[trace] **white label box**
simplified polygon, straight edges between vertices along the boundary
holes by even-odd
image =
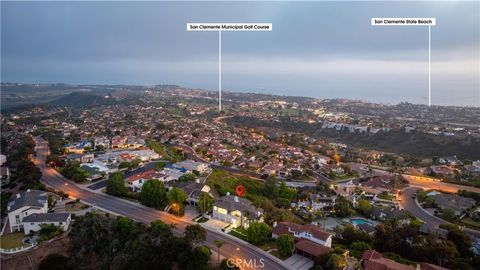
[[[436,18],[371,18],[371,25],[374,26],[435,26],[436,24]]]
[[[272,23],[187,23],[187,31],[272,31]]]

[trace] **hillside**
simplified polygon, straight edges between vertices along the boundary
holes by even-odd
[[[326,138],[331,140],[345,143],[349,145],[360,147],[365,147],[392,153],[403,154],[419,157],[446,156],[457,155],[459,158],[475,160],[480,159],[480,139],[471,137],[464,138],[439,136],[423,133],[407,133],[397,130],[393,130],[389,132],[379,132],[376,134],[369,134],[349,133],[332,129],[322,129],[319,124],[313,124],[294,122],[290,121],[284,122],[264,121],[249,117],[233,117],[226,120],[229,124],[252,127],[263,127],[269,129],[274,129],[286,132],[297,132],[304,133],[315,138]]]

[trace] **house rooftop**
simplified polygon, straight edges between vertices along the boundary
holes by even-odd
[[[43,213],[39,214],[32,214],[24,218],[23,217],[23,222],[66,222],[68,218],[69,218],[71,214],[67,213]]]
[[[28,190],[17,194],[14,198],[10,200],[8,204],[8,208],[7,208],[9,212],[14,211],[25,206],[42,208],[48,200],[47,195],[45,191],[35,190]]]
[[[227,195],[225,196],[220,198],[215,201],[214,206],[225,209],[229,211],[233,211],[237,210],[243,212],[247,212],[254,215],[255,216],[256,211],[264,212],[260,209],[258,209],[254,206],[252,204],[249,200],[235,196],[231,195]]]
[[[329,253],[331,249],[330,247],[324,246],[305,239],[301,239],[295,244],[295,248],[302,251],[312,255],[316,257],[320,255]]]
[[[325,241],[330,237],[330,233],[327,232],[323,230],[319,227],[313,224],[302,225],[290,222],[280,222],[273,228],[272,233],[279,235],[284,234],[288,234],[292,235],[291,231],[300,232],[298,233],[304,232],[308,232],[312,234],[315,238]]]
[[[368,250],[363,253],[362,258],[363,262],[362,262],[364,270],[414,270],[415,267],[408,265],[398,263],[390,259],[384,258],[382,254],[374,250]]]

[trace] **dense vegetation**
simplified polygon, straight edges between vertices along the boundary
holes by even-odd
[[[379,224],[373,236],[356,229],[351,225],[347,225],[340,232],[340,238],[336,241],[343,246],[349,248],[351,256],[360,257],[365,250],[374,249],[395,260],[404,263],[426,262],[454,269],[474,269],[480,267],[480,256],[474,256],[470,249],[472,245],[471,239],[456,226],[451,226],[446,237],[433,232],[427,235],[418,234],[418,226],[414,224],[399,225],[394,223]]]
[[[146,141],[147,147],[151,149],[161,156],[161,157],[170,161],[173,163],[184,160],[185,158],[182,152],[174,147],[172,146],[167,144],[163,144],[154,140],[148,139]]]
[[[11,180],[10,187],[21,184],[20,189],[46,189],[40,182],[42,174],[40,170],[31,160],[31,158],[34,154],[34,148],[35,144],[33,140],[29,135],[19,137],[17,140],[13,140],[12,145],[8,145],[7,140],[3,139],[2,142],[2,149],[8,148],[7,157],[7,165],[9,166],[11,173]]]
[[[208,262],[210,255],[210,249],[195,244],[202,239],[202,231],[194,228],[190,230],[188,237],[173,236],[171,226],[159,221],[152,222],[149,227],[125,217],[112,218],[107,216],[90,213],[77,219],[70,234],[70,254],[68,265],[70,269],[209,269]]]

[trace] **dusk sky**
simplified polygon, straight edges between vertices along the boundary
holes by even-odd
[[[378,27],[369,25],[371,17],[436,17],[437,25],[432,28],[432,104],[480,106],[480,2],[454,2],[236,2],[232,3],[210,2],[1,2],[1,82],[58,82],[80,84],[176,84],[188,87],[216,90],[218,77],[218,34],[214,32],[186,32],[186,22],[256,22],[273,24],[273,32],[223,32],[223,89],[229,90],[330,98],[352,98],[392,104],[404,101],[426,104],[428,84],[428,27],[406,26]]]

